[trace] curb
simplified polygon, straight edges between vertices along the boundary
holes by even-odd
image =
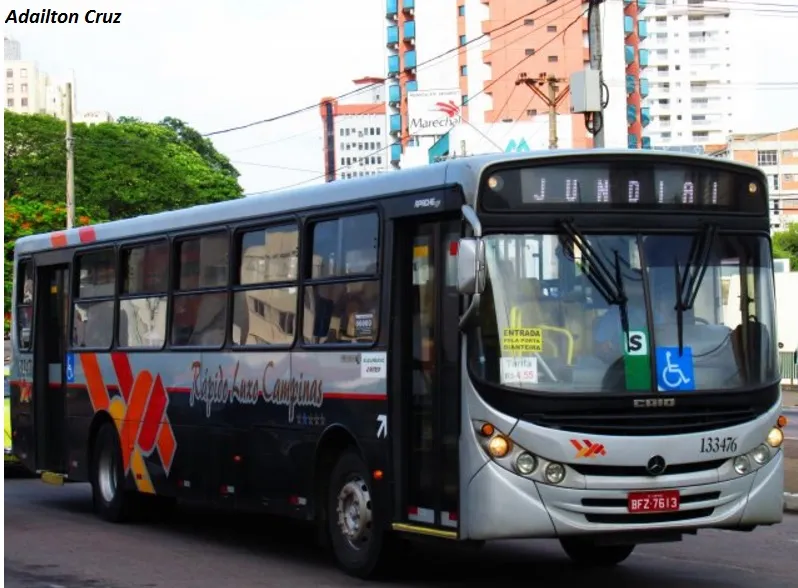
[[[798,514],[798,494],[793,494],[786,492],[784,494],[784,511]]]

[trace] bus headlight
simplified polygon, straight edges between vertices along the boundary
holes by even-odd
[[[767,442],[771,447],[776,448],[780,447],[784,440],[784,435],[782,430],[778,427],[773,427],[768,434],[767,438]]]
[[[507,435],[500,431],[492,424],[484,421],[474,420],[472,423],[477,442],[494,464],[514,474],[540,483],[551,484],[560,484],[567,476],[567,469],[563,464],[551,462],[537,455],[517,443]]]
[[[545,469],[545,476],[548,482],[555,485],[560,483],[565,477],[565,469],[563,465],[558,463],[552,462],[547,465]]]
[[[750,461],[746,455],[742,455],[734,458],[734,468],[736,472],[740,475],[744,475],[750,472],[751,466]]]
[[[756,463],[760,465],[764,465],[771,458],[770,449],[767,445],[763,443],[750,452],[751,457]]]
[[[510,441],[502,435],[492,437],[488,444],[488,450],[493,457],[500,458],[505,457],[510,450]]]
[[[537,459],[531,454],[527,452],[523,452],[517,458],[515,464],[517,471],[523,475],[530,475],[537,467]]]

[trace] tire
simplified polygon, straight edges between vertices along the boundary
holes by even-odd
[[[585,567],[604,568],[616,566],[628,558],[636,547],[635,545],[597,545],[592,541],[580,538],[564,538],[560,540],[562,548],[575,564]]]
[[[370,483],[370,476],[364,462],[356,452],[349,450],[341,455],[331,473],[328,489],[327,506],[327,527],[333,554],[339,567],[348,574],[357,578],[366,579],[383,572],[386,568],[387,556],[385,545],[386,530],[382,521],[378,520],[376,511],[372,507],[373,496]]]
[[[124,522],[130,520],[135,513],[139,498],[136,492],[125,489],[125,478],[119,437],[115,426],[110,423],[105,423],[100,427],[93,446],[91,465],[91,480],[94,511],[101,518],[110,522]]]

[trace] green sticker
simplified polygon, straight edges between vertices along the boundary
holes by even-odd
[[[624,342],[624,362],[626,386],[627,390],[640,391],[646,391],[650,390],[651,384],[651,377],[648,338],[646,330],[629,330],[628,336]]]

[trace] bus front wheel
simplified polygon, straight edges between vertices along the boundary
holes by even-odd
[[[364,579],[376,573],[383,567],[385,530],[378,520],[374,506],[369,474],[365,464],[358,454],[350,450],[342,454],[331,473],[328,495],[328,528],[332,549],[336,560],[341,568],[350,575]]]
[[[110,423],[104,423],[98,432],[93,445],[91,465],[91,480],[94,510],[102,518],[111,522],[121,522],[130,518],[135,508],[136,493],[125,490],[125,479],[122,461],[121,446],[116,428]]]
[[[587,539],[574,537],[560,539],[562,548],[571,559],[579,565],[590,567],[611,567],[619,564],[628,558],[635,548],[635,545],[599,545]]]

